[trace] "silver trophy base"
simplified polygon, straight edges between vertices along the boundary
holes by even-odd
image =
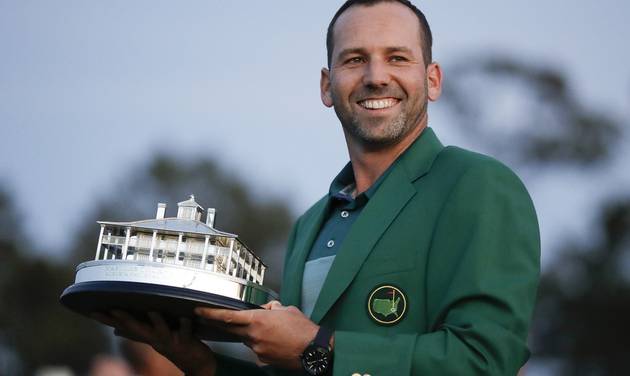
[[[87,316],[95,312],[108,312],[114,309],[125,310],[141,321],[148,321],[147,312],[155,311],[161,313],[173,328],[176,328],[180,317],[193,318],[195,334],[201,339],[217,341],[239,341],[237,338],[225,332],[216,324],[197,317],[192,310],[197,307],[216,307],[240,310],[260,308],[260,305],[277,298],[277,294],[271,290],[258,284],[218,273],[176,265],[137,261],[107,261],[102,260],[83,263],[78,266],[75,283],[64,290],[60,299],[62,304],[74,311]]]

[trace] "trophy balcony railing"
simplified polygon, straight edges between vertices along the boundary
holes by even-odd
[[[181,242],[175,239],[160,239],[119,236],[104,234],[101,239],[95,260],[121,260],[157,262],[167,264],[179,265],[198,269],[207,270],[247,280],[262,285],[266,267],[246,247],[234,246],[233,240],[230,247],[219,246],[210,244],[203,240],[194,240],[190,238],[185,242]]]

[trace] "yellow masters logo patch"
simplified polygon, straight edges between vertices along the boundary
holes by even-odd
[[[390,285],[382,285],[375,288],[369,295],[367,305],[368,312],[371,318],[378,323],[384,325],[391,325],[400,321],[405,315],[407,308],[407,302],[405,294],[397,287]]]

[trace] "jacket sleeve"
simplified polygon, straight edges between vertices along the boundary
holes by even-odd
[[[355,372],[377,375],[515,375],[529,357],[526,340],[539,278],[540,243],[536,215],[530,198],[522,183],[508,168],[495,161],[491,161],[470,168],[462,174],[448,195],[434,227],[427,263],[426,299],[430,328],[429,333],[412,333],[383,336],[366,333],[335,331],[335,352],[334,375],[349,375]]]

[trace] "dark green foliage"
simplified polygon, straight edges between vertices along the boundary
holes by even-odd
[[[73,314],[59,304],[58,299],[60,293],[73,278],[74,268],[54,265],[45,260],[26,257],[18,253],[18,250],[5,245],[1,250],[0,264],[4,265],[0,287],[0,299],[2,306],[0,313],[0,331],[5,339],[5,344],[17,352],[25,374],[32,374],[38,367],[46,365],[67,365],[77,370],[86,371],[93,354],[109,351],[108,339],[96,323]]]
[[[72,265],[56,265],[45,259],[32,257],[19,222],[20,217],[13,206],[10,196],[2,190],[0,196],[0,220],[2,224],[0,235],[0,345],[13,353],[14,357],[4,363],[0,362],[0,374],[32,374],[38,367],[46,365],[68,365],[77,370],[86,370],[93,355],[108,350],[108,340],[98,325],[71,313],[59,304],[58,299],[60,293],[73,278],[74,269]],[[2,353],[0,359],[8,358],[8,354]]]
[[[562,261],[553,266],[545,275],[542,282],[534,338],[538,356],[562,359],[562,375],[630,375],[630,364],[627,359],[630,349],[630,285],[630,197],[608,203],[602,210],[599,230],[603,235],[600,241],[592,245],[571,244],[562,251]]]

